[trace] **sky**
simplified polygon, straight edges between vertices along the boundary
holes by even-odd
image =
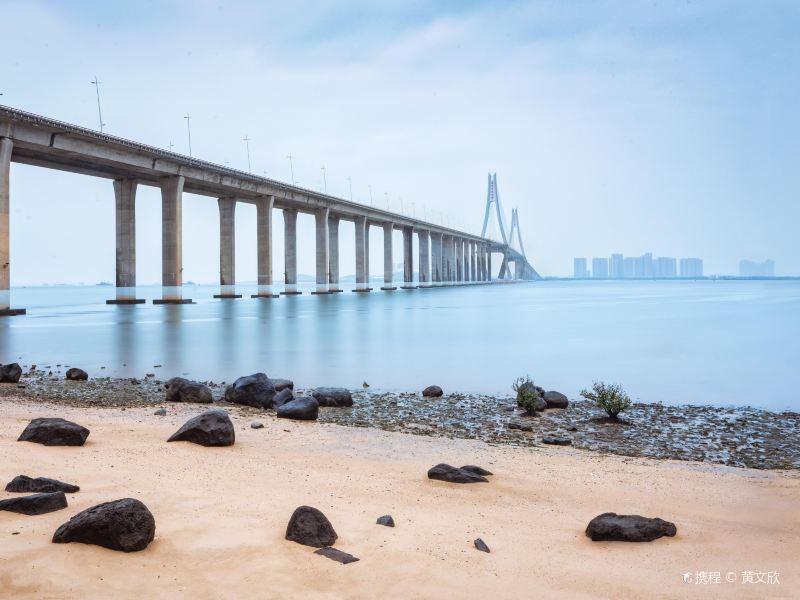
[[[347,198],[377,204],[479,234],[485,209],[487,172],[496,172],[507,222],[516,206],[529,262],[543,275],[570,275],[573,256],[607,256],[612,253],[704,258],[706,274],[736,274],[740,259],[774,259],[777,273],[800,275],[800,109],[800,4],[792,1],[485,1],[361,0],[270,2],[187,0],[137,2],[1,0],[0,103],[91,128],[99,127],[93,77],[98,76],[106,132],[188,154],[186,114],[190,114],[193,155],[246,170],[248,137],[253,172],[290,182],[290,153],[297,183]],[[11,285],[114,281],[114,199],[111,181],[14,164],[11,173]],[[219,280],[218,209],[214,198],[184,195],[184,279],[207,283]],[[140,186],[137,198],[137,276],[140,283],[160,282],[160,197],[157,189]],[[256,278],[255,208],[240,204],[237,210],[237,279],[250,282]],[[298,222],[299,272],[314,273],[313,219],[302,215]],[[341,224],[341,274],[354,273],[353,227]],[[282,217],[275,212],[275,281],[283,277]],[[382,264],[382,232],[372,228],[370,261],[375,275]]]

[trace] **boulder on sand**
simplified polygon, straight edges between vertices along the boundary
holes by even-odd
[[[318,401],[311,397],[298,397],[276,408],[277,417],[298,420],[315,420],[318,418],[319,406]]]
[[[490,553],[490,550],[488,546],[481,538],[478,538],[474,540],[474,545],[477,550],[487,553]]]
[[[320,548],[334,545],[338,537],[330,522],[320,510],[307,506],[299,506],[293,513],[288,524],[286,532],[286,539],[305,545]]]
[[[320,406],[327,407],[349,407],[353,406],[353,400],[350,391],[345,388],[325,387],[313,389],[312,394],[313,398],[316,399]]]
[[[88,380],[88,373],[82,369],[73,367],[66,371],[65,376],[67,380],[76,381],[83,381]]]
[[[82,446],[90,433],[88,429],[75,423],[59,418],[38,418],[31,421],[19,437],[17,441],[28,441],[42,444],[46,446]]]
[[[395,527],[395,523],[391,515],[383,515],[376,520],[376,524],[377,524],[389,527]]]
[[[433,385],[426,387],[422,392],[423,397],[439,397],[443,396],[443,391],[441,387],[437,385]]]
[[[257,408],[273,408],[273,401],[276,394],[276,390],[272,382],[265,373],[258,373],[238,378],[235,382],[226,389],[224,399],[230,403],[245,405]]]
[[[273,407],[277,408],[287,403],[294,399],[293,391],[289,388],[284,388],[277,392],[273,399]]]
[[[494,474],[487,470],[475,465],[465,465],[459,468],[463,471],[465,471],[481,476],[490,476]]]
[[[52,539],[53,543],[64,543],[75,542],[98,545],[106,548],[128,552],[143,550],[154,539],[155,529],[155,521],[153,515],[141,501],[130,497],[93,506],[77,514],[57,529]]]
[[[599,515],[590,521],[584,533],[594,541],[613,541],[646,542],[654,540],[664,536],[672,537],[676,535],[677,529],[673,523],[657,518],[649,518],[636,515],[621,515],[612,512]]]
[[[18,383],[22,373],[22,369],[18,363],[9,363],[11,364],[0,365],[0,383]]]
[[[53,479],[41,477],[33,478],[23,475],[18,475],[10,482],[5,486],[5,491],[18,493],[51,492],[55,492],[59,491],[67,493],[75,493],[80,490],[79,486],[70,484]]]
[[[546,403],[547,408],[566,409],[569,403],[567,396],[557,391],[548,391],[544,393],[543,398]]]
[[[26,496],[0,500],[0,511],[8,511],[28,515],[37,515],[44,514],[59,510],[67,507],[67,501],[64,492],[60,491],[42,493]]]
[[[205,446],[216,447],[233,445],[235,440],[235,433],[233,425],[227,413],[219,409],[212,409],[190,419],[166,441],[186,441]]]
[[[171,402],[210,403],[213,401],[211,390],[206,385],[179,377],[174,377],[165,382],[166,395],[165,400]]]
[[[488,482],[487,478],[469,471],[454,467],[445,463],[441,463],[428,470],[428,478],[453,483],[467,483]]]

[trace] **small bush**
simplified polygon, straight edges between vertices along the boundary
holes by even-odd
[[[631,405],[631,399],[619,384],[608,384],[601,382],[593,382],[592,391],[583,389],[580,393],[580,395],[596,404],[605,411],[612,420],[618,420],[618,415],[625,410]]]
[[[529,376],[525,376],[516,379],[512,386],[517,393],[517,403],[519,407],[525,409],[526,413],[530,415],[535,415],[538,407],[541,401],[541,394]]]

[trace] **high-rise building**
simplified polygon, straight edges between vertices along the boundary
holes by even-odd
[[[677,276],[677,262],[676,258],[670,257],[658,257],[655,262],[654,276],[658,278],[673,278]]]
[[[610,259],[609,268],[609,273],[610,277],[616,279],[624,277],[624,258],[622,254],[612,254]]]
[[[703,277],[703,261],[698,258],[682,258],[680,261],[680,277]]]
[[[740,261],[739,268],[739,274],[743,277],[774,277],[775,271],[774,260],[768,259],[762,262],[757,262],[744,259]]]
[[[632,278],[636,277],[636,271],[638,259],[634,257],[624,257],[623,264],[623,278]]]
[[[609,274],[609,259],[605,258],[592,258],[592,278],[599,278],[604,279],[608,278]]]
[[[573,277],[577,279],[582,279],[590,277],[587,265],[587,258],[574,258],[573,265]]]

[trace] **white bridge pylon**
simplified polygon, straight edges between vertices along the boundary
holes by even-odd
[[[488,178],[488,187],[485,213],[481,237],[487,237],[487,230],[489,230],[489,238],[493,239],[489,227],[490,217],[494,214],[498,224],[500,239],[494,240],[500,248],[496,248],[496,252],[502,252],[503,258],[499,273],[499,279],[522,279],[531,280],[541,278],[528,261],[524,249],[519,222],[518,209],[513,208],[511,212],[511,227],[509,231],[506,227],[503,210],[497,186],[497,178],[496,173],[489,173]],[[513,276],[509,262],[514,264]]]

